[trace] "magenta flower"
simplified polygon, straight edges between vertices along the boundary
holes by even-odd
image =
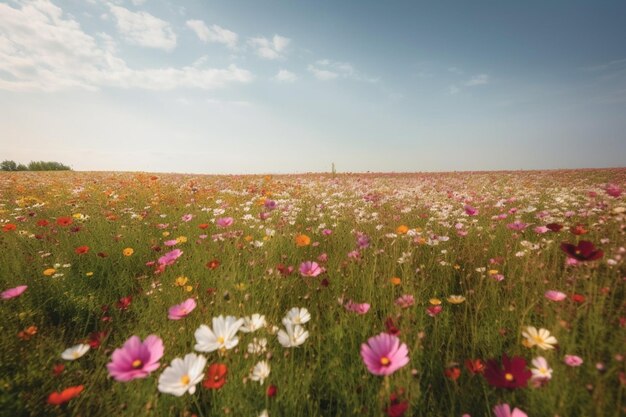
[[[138,378],[145,378],[152,372],[159,368],[159,360],[163,356],[164,350],[163,342],[157,335],[149,335],[143,343],[138,336],[133,336],[127,340],[122,348],[115,349],[113,353],[111,362],[106,365],[110,375],[116,380],[122,382],[126,382]]]
[[[196,302],[193,298],[189,298],[182,303],[173,306],[169,308],[168,313],[168,318],[172,320],[179,320],[185,317],[193,311],[196,307]]]
[[[527,417],[527,414],[521,410],[517,408],[511,411],[509,404],[499,404],[494,406],[493,410],[495,417]]]
[[[583,364],[583,359],[578,356],[574,355],[565,355],[564,359],[564,363],[569,366],[572,367],[577,367]]]
[[[515,231],[523,231],[529,225],[518,220],[516,220],[516,221],[507,225],[507,229],[508,228]]]
[[[614,184],[607,184],[605,188],[606,193],[611,196],[617,198],[621,196],[622,192],[621,188],[618,185]]]
[[[22,285],[4,291],[0,294],[0,298],[5,299],[10,299],[15,298],[21,295],[28,287],[26,285]]]
[[[186,214],[181,217],[181,221],[186,222],[188,222],[192,220],[193,216],[192,214]]]
[[[534,231],[539,234],[544,234],[551,230],[548,227],[544,226],[538,226],[534,228]]]
[[[370,304],[366,303],[355,303],[351,300],[349,300],[344,306],[345,309],[352,312],[356,313],[360,315],[366,314],[369,310],[370,308]]]
[[[302,276],[311,277],[315,277],[321,274],[324,270],[319,264],[313,261],[306,261],[301,264],[299,270]]]
[[[405,343],[400,344],[400,338],[383,332],[376,336],[370,338],[367,343],[363,343],[361,346],[360,354],[369,372],[375,375],[389,375],[409,363],[408,349]]]
[[[441,313],[443,309],[444,308],[440,305],[433,305],[435,306],[430,306],[426,308],[426,312],[429,316],[434,317]]]
[[[178,244],[178,240],[174,239],[173,239],[162,242],[164,245],[170,247],[170,246],[174,246]]]
[[[466,214],[470,216],[474,216],[478,214],[478,209],[475,208],[469,205],[465,205],[464,208]]]
[[[234,221],[232,217],[223,217],[225,218],[220,218],[216,220],[216,224],[220,227],[225,228],[231,226],[234,222]]]
[[[157,260],[160,265],[172,265],[183,253],[183,251],[179,249],[175,249],[165,254]]]
[[[545,292],[544,296],[548,299],[554,301],[561,301],[565,299],[567,297],[565,293],[558,291],[554,290],[550,290]]]

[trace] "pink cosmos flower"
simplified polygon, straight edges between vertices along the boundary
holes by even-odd
[[[324,270],[317,262],[311,261],[306,261],[301,264],[299,270],[302,276],[311,277],[315,277],[321,274]]]
[[[192,220],[193,216],[192,214],[186,214],[181,217],[181,221],[186,222],[188,222]]]
[[[122,348],[115,349],[113,353],[111,362],[107,364],[107,368],[111,376],[116,380],[122,382],[126,382],[138,378],[145,378],[152,372],[159,368],[159,361],[164,352],[164,348],[162,339],[155,335],[149,335],[143,343],[138,336],[133,336],[127,340]]]
[[[430,306],[426,308],[426,312],[429,316],[434,317],[441,313],[443,309],[444,308],[440,305],[433,305],[435,306]]]
[[[234,221],[232,217],[223,217],[225,218],[220,218],[216,220],[216,224],[220,227],[225,228],[231,226],[234,222]]]
[[[515,231],[523,231],[529,225],[518,220],[516,220],[516,221],[507,225],[507,229],[508,228]]]
[[[183,251],[179,249],[175,249],[165,254],[157,260],[160,265],[172,265],[183,253]]]
[[[544,296],[548,299],[554,301],[561,301],[565,299],[567,297],[565,293],[558,291],[554,290],[550,290],[545,292]]]
[[[0,294],[0,298],[5,299],[10,299],[18,297],[28,288],[26,285],[22,285],[4,291]]]
[[[172,246],[174,246],[179,243],[178,242],[176,239],[171,239],[173,240],[168,240],[163,242],[164,245],[169,247]]]
[[[479,213],[478,209],[475,208],[469,205],[465,205],[464,208],[466,214],[470,216],[474,216],[478,214]]]
[[[173,306],[169,308],[168,313],[168,318],[172,320],[179,320],[185,317],[193,311],[196,307],[196,302],[193,298],[189,298],[182,303]]]
[[[544,234],[551,230],[545,226],[538,226],[534,228],[534,231],[539,234]]]
[[[622,190],[621,189],[618,185],[614,184],[607,184],[605,188],[606,193],[611,196],[617,198],[622,194]]]
[[[414,305],[415,299],[414,301],[414,296],[410,294],[404,294],[395,300],[395,304],[400,307],[403,308],[408,308]]]
[[[383,332],[376,336],[370,338],[367,343],[363,343],[361,346],[360,354],[369,372],[375,375],[389,375],[409,363],[408,349],[405,343],[400,344],[400,338]]]
[[[527,417],[527,414],[521,410],[517,408],[511,411],[509,404],[499,404],[494,406],[493,410],[495,417]]]
[[[370,304],[366,303],[355,303],[351,300],[349,300],[344,306],[345,309],[352,312],[356,313],[360,315],[366,314],[370,308]]]
[[[332,234],[332,230],[330,229],[323,229],[322,232],[323,235],[328,236]]]
[[[564,359],[564,363],[569,366],[572,367],[577,367],[583,364],[583,359],[578,356],[574,355],[565,355]]]

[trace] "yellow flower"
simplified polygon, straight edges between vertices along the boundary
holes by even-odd
[[[397,277],[392,277],[390,280],[391,284],[396,286],[401,284],[401,278]]]
[[[408,226],[404,225],[401,225],[396,228],[396,233],[399,234],[405,234],[407,233],[409,229]]]
[[[51,276],[56,273],[56,269],[52,268],[49,268],[45,270],[44,269],[43,274],[46,276]]]
[[[296,246],[301,247],[309,245],[311,242],[311,238],[304,234],[298,234],[297,236],[296,234],[295,240]]]
[[[176,278],[175,282],[175,286],[182,287],[183,287],[187,284],[188,280],[188,277],[184,276],[180,276]]]
[[[74,215],[73,213],[73,218],[78,219],[80,219],[84,216],[80,213],[75,213]]]
[[[429,301],[430,304],[433,305],[440,305],[442,303],[440,299],[436,298],[431,298]]]
[[[187,242],[187,237],[185,236],[181,236],[176,238],[177,243],[183,243]]]
[[[460,295],[449,295],[451,296],[447,297],[447,301],[452,304],[460,304],[464,302],[466,300],[464,296]]]
[[[184,286],[186,287],[184,288],[186,292],[191,292],[193,289],[194,288],[190,285],[186,285],[188,286]]]
[[[239,291],[244,291],[246,289],[246,285],[243,283],[238,283],[235,285],[235,289]]]
[[[165,232],[162,232],[162,236],[164,237],[168,237],[170,234],[171,233],[167,231],[163,231]]]
[[[249,242],[253,240],[253,237],[250,235],[248,235],[244,237],[244,240],[247,242]]]
[[[123,255],[128,257],[129,256],[133,255],[134,251],[134,249],[129,247],[124,249],[123,250]]]
[[[90,271],[91,272],[87,272],[85,275],[88,277],[90,277],[94,275],[94,273]]]
[[[491,275],[495,275],[499,273],[499,271],[494,269],[492,269],[488,271],[488,274]]]

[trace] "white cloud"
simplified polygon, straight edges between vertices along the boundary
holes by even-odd
[[[287,70],[281,69],[280,69],[277,74],[273,77],[273,79],[279,82],[291,83],[295,82],[298,78],[295,74]]]
[[[132,4],[136,6],[138,6],[142,5],[147,1],[145,0],[131,0]]]
[[[331,61],[327,59],[317,61],[313,64],[308,65],[307,69],[318,79],[323,81],[327,81],[339,78],[347,78],[359,81],[374,83],[379,82],[378,78],[372,78],[359,72],[349,63]]]
[[[455,85],[450,85],[449,87],[448,85],[447,94],[450,95],[455,95],[459,93],[460,91],[460,89]]]
[[[490,76],[487,74],[480,74],[473,77],[464,84],[467,86],[475,86],[488,84],[490,80]]]
[[[204,42],[221,43],[232,49],[236,48],[238,40],[238,34],[214,24],[209,28],[202,20],[187,20],[186,25],[195,32],[199,39]]]
[[[133,12],[125,8],[111,4],[109,4],[110,10],[116,20],[117,27],[119,31],[129,43],[145,47],[160,49],[169,51],[175,48],[176,44],[176,36],[169,23],[143,11]]]
[[[169,90],[181,87],[188,88],[213,89],[233,83],[247,83],[254,78],[250,72],[232,65],[222,69],[206,68],[203,62],[198,62],[192,66],[138,69],[129,68],[125,61],[118,56],[114,39],[109,35],[101,33],[95,38],[85,33],[73,18],[64,16],[63,10],[46,0],[39,0],[21,4],[17,9],[0,2],[0,89],[15,91],[56,91],[74,88],[96,90],[106,86],[121,88],[138,88],[152,90]]]
[[[265,59],[273,60],[285,57],[283,53],[290,43],[291,39],[275,34],[271,40],[263,37],[250,38],[247,43],[254,48],[258,56]]]

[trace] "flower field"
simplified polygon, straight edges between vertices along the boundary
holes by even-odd
[[[606,170],[417,174],[321,174],[270,176],[210,176],[130,173],[30,172],[0,174],[0,415],[15,416],[372,416],[621,416],[626,414],[626,263],[626,169]]]

